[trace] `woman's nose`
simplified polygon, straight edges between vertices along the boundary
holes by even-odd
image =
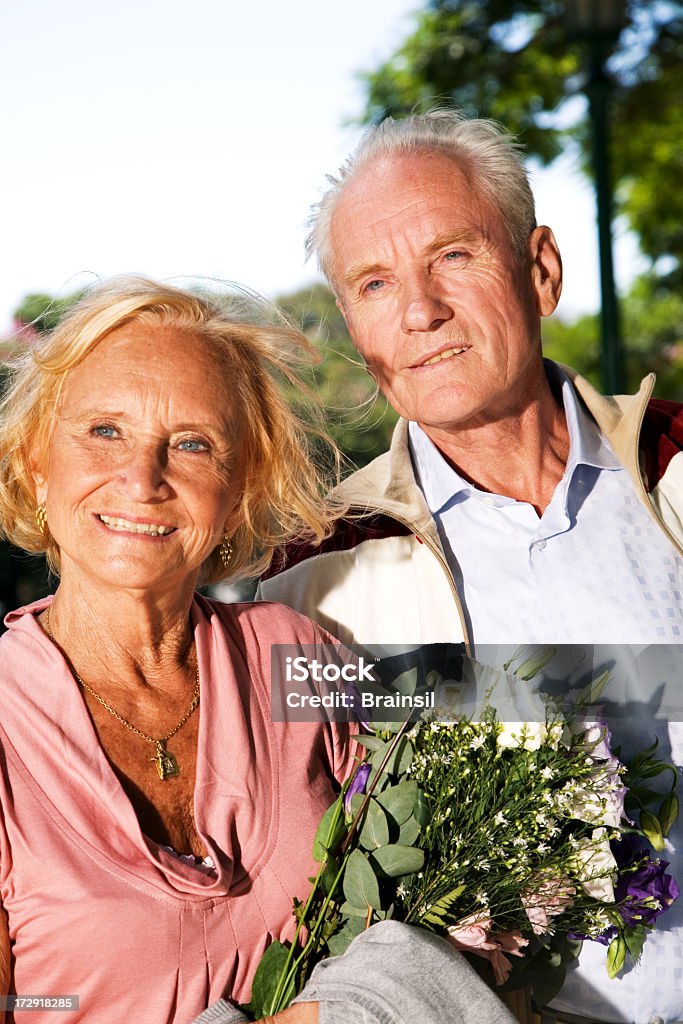
[[[141,502],[164,500],[170,491],[170,485],[167,478],[168,459],[165,447],[150,443],[136,445],[122,469],[121,476],[127,486],[130,496]]]

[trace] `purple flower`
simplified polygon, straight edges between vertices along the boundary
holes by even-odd
[[[678,884],[672,875],[666,873],[669,862],[659,859],[651,860],[644,848],[632,849],[628,851],[629,860],[620,870],[615,890],[615,899],[619,905],[619,911],[627,926],[635,926],[641,924],[647,927],[653,927],[658,917],[667,910],[680,894]],[[619,850],[616,854],[619,860]]]
[[[366,763],[362,763],[357,767],[350,784],[344,796],[343,806],[346,815],[351,815],[351,801],[353,796],[357,794],[361,794],[365,792],[366,786],[371,770],[370,764]]]

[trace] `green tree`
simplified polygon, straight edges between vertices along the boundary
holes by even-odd
[[[343,317],[336,304],[333,293],[323,284],[314,284],[295,293],[280,297],[278,302],[291,319],[301,328],[321,355],[321,364],[313,371],[313,382],[327,412],[327,427],[347,459],[355,466],[361,467],[389,447],[391,433],[397,417],[393,410],[378,392],[375,384],[364,367],[349,337]]]
[[[654,372],[657,376],[656,395],[665,398],[679,399],[683,393],[683,298],[664,287],[653,274],[646,274],[635,280],[622,302],[622,322],[624,338],[626,390],[635,392],[644,374]],[[554,317],[543,323],[544,352],[549,357],[572,366],[599,387],[600,373],[599,323],[596,314],[581,317],[570,323]]]
[[[15,320],[21,325],[30,326],[39,334],[48,333],[54,329],[71,306],[84,294],[80,291],[65,296],[57,297],[44,293],[31,293],[26,296],[14,313]]]
[[[363,119],[374,122],[389,114],[397,116],[436,105],[461,107],[468,115],[495,118],[520,137],[529,154],[548,164],[569,144],[579,144],[588,167],[589,142],[585,120],[575,119],[566,127],[571,111],[566,102],[578,92],[582,77],[581,46],[567,37],[564,0],[432,0],[416,18],[415,30],[380,69],[364,74],[368,97]],[[608,65],[615,84],[613,103],[613,160],[618,206],[639,238],[643,251],[654,261],[668,256],[668,285],[683,279],[683,146],[683,4],[674,0],[630,0],[627,6],[627,22]]]

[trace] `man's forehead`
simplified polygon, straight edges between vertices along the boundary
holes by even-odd
[[[392,232],[410,234],[420,252],[427,256],[445,245],[456,244],[478,245],[505,230],[500,214],[472,183],[456,159],[440,151],[430,151],[413,154],[401,154],[377,158],[361,170],[348,184],[340,196],[332,216],[331,237],[333,251],[343,265],[337,268],[339,281],[357,277],[360,267],[382,257],[382,251]]]

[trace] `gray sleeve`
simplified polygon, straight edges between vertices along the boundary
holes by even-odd
[[[248,1020],[241,1012],[225,999],[221,999],[210,1006],[193,1020],[192,1024],[242,1024]]]
[[[343,956],[328,959],[318,964],[304,990],[294,1002],[317,1001],[321,1004],[319,1024],[400,1024],[516,1024],[515,1019],[463,958],[443,939],[423,930],[392,921],[386,921],[375,925],[356,938]]]

